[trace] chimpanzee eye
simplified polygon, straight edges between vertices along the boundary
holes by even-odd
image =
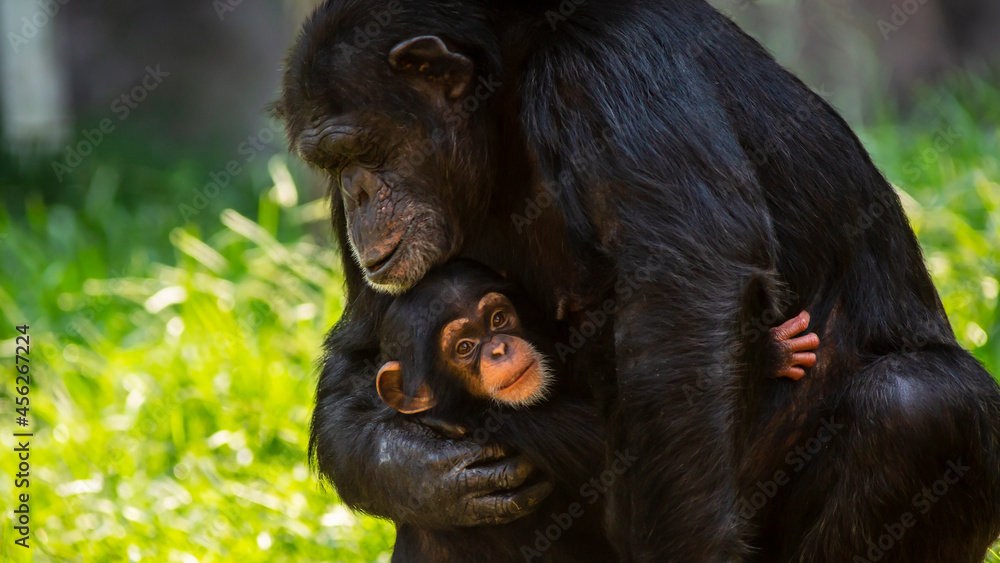
[[[458,343],[456,347],[456,351],[458,355],[463,357],[468,355],[472,352],[474,347],[472,342],[469,340],[463,340]]]
[[[370,170],[378,168],[382,165],[382,160],[375,154],[370,152],[358,155],[353,159],[361,166]]]
[[[501,310],[497,310],[494,314],[491,321],[491,326],[494,328],[499,328],[506,324],[507,320],[507,315]]]

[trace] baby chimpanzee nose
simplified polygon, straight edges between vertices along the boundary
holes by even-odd
[[[500,342],[495,345],[492,351],[492,357],[500,357],[504,355],[506,351],[506,343]]]

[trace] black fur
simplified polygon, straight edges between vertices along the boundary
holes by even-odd
[[[552,358],[553,323],[545,321],[515,285],[486,268],[473,262],[458,260],[431,271],[418,285],[392,302],[379,333],[383,355],[401,362],[406,383],[428,382],[438,404],[425,414],[452,427],[471,429],[473,438],[482,443],[510,445],[527,457],[539,470],[538,478],[552,482],[554,490],[533,514],[508,524],[442,530],[428,529],[404,523],[398,526],[393,561],[450,561],[461,563],[478,560],[502,561],[612,561],[615,554],[603,527],[603,498],[589,482],[604,471],[604,450],[607,439],[593,397],[576,394],[557,373],[554,398],[525,409],[517,409],[474,398],[457,378],[447,373],[440,362],[436,338],[444,324],[468,310],[463,305],[473,304],[489,292],[501,293],[513,302],[527,340],[548,358]],[[416,385],[410,385],[410,393],[416,392]]]
[[[609,510],[612,537],[627,559],[656,561],[979,561],[1000,530],[1000,393],[994,380],[972,356],[958,346],[897,197],[848,126],[827,103],[779,66],[763,48],[701,0],[588,0],[560,18],[558,2],[412,1],[350,63],[323,59],[339,41],[350,41],[355,29],[388,1],[328,1],[316,14],[291,58],[280,110],[295,144],[309,123],[362,106],[379,115],[415,116],[423,125],[405,131],[431,131],[441,122],[448,134],[432,158],[405,178],[432,189],[449,240],[426,261],[468,256],[505,272],[553,316],[561,294],[581,295],[584,303],[613,303],[613,339],[594,338],[584,348],[611,350],[618,361],[614,372],[589,374],[607,386],[611,452],[629,450],[640,460],[617,481]],[[377,328],[387,298],[370,290],[350,255],[340,191],[334,190],[334,224],[344,251],[349,301],[344,317],[330,334],[313,423],[312,448],[319,465],[351,506],[404,521],[422,522],[435,514],[401,511],[393,482],[408,483],[398,467],[380,463],[379,445],[391,437],[402,444],[412,433],[380,409],[371,384]],[[464,120],[452,125],[384,64],[389,48],[406,38],[437,33],[471,58],[482,75],[494,74],[503,85]],[[820,363],[799,386],[765,378],[747,343],[757,335],[750,320],[777,308],[783,315],[807,308],[822,342]],[[925,511],[917,496],[952,470],[950,463],[969,468]],[[529,202],[541,202],[546,188],[557,191],[534,221],[522,221]],[[907,513],[914,521],[899,538],[879,541]],[[377,133],[389,129],[378,119],[355,114],[356,124]],[[820,444],[805,460],[798,450]]]

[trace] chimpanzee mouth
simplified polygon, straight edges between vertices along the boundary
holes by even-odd
[[[533,359],[520,373],[510,379],[501,386],[496,389],[496,392],[501,392],[509,389],[513,387],[520,382],[529,371],[535,366],[537,362]]]
[[[367,277],[373,280],[380,274],[388,272],[390,263],[396,255],[402,243],[399,243],[388,252],[382,256],[378,258],[373,262],[364,265]]]

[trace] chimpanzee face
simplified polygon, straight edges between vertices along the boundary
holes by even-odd
[[[409,414],[423,412],[436,406],[438,402],[426,379],[428,370],[443,374],[448,385],[457,385],[474,397],[514,406],[528,406],[544,399],[554,377],[547,367],[544,355],[530,342],[514,305],[506,295],[496,291],[469,293],[469,286],[459,291],[462,299],[446,309],[438,325],[440,329],[427,335],[433,339],[433,367],[411,362],[406,368],[400,361],[389,361],[380,369],[376,381],[378,393],[384,402],[401,412]],[[406,322],[420,324],[412,308],[402,308],[392,320],[393,332],[405,332]],[[411,378],[409,388],[417,387],[416,392],[408,392],[405,378]],[[427,343],[411,341],[407,346],[420,347]],[[419,287],[427,289],[426,279]],[[427,300],[415,299],[422,304]]]
[[[439,355],[445,368],[463,381],[468,389],[474,396],[493,399],[499,402],[522,406],[531,404],[544,397],[550,377],[544,358],[525,337],[516,310],[507,297],[495,292],[484,296],[466,314],[447,323],[441,331]]]
[[[364,49],[352,48],[353,24],[341,13],[339,19],[313,21],[292,52],[277,113],[285,120],[292,146],[304,160],[329,175],[337,220],[344,217],[350,249],[368,284],[380,291],[399,294],[417,283],[430,268],[457,254],[466,230],[483,222],[491,191],[487,134],[481,121],[458,120],[448,108],[467,91],[476,74],[475,64],[458,47],[435,35],[394,37],[388,30]]]

